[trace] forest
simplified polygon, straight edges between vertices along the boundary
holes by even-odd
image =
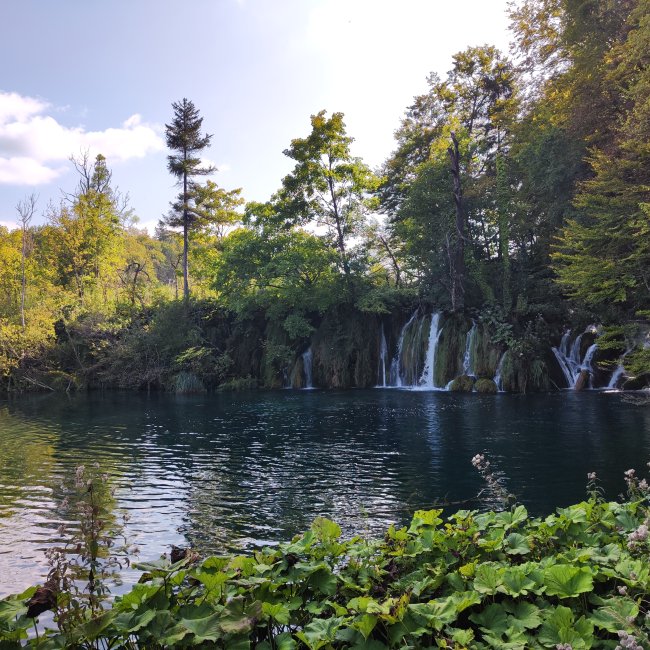
[[[63,390],[104,387],[185,392],[213,389],[301,387],[307,384],[304,354],[309,349],[315,386],[340,388],[386,384],[388,370],[377,368],[406,344],[402,333],[411,313],[441,313],[444,321],[433,386],[462,378],[465,337],[476,326],[474,380],[503,374],[504,389],[523,392],[565,387],[551,348],[560,349],[568,330],[593,333],[577,345],[599,344],[593,375],[621,370],[625,388],[643,388],[650,377],[650,0],[527,0],[509,9],[513,40],[509,54],[485,44],[454,54],[447,76],[429,75],[426,93],[414,97],[396,128],[394,151],[377,170],[351,154],[353,136],[347,132],[343,113],[324,111],[311,116],[311,131],[291,141],[284,153],[295,165],[268,202],[245,202],[245,189],[220,187],[201,164],[201,154],[220,125],[203,125],[198,108],[186,98],[176,103],[166,131],[170,172],[180,188],[153,236],[140,228],[126,197],[114,187],[106,158],[82,153],[71,159],[79,183],[63,192],[61,202],[42,208],[32,194],[16,205],[17,229],[0,228],[0,385],[4,391]],[[31,223],[44,210],[44,225]]]

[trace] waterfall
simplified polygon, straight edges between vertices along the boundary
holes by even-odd
[[[566,380],[569,389],[573,389],[582,369],[580,354],[581,345],[583,334],[579,334],[574,341],[572,345],[570,345],[571,330],[567,330],[562,337],[559,348],[552,347],[552,350],[558,362]]]
[[[623,361],[627,355],[631,352],[633,348],[628,348],[623,354],[619,360],[619,364],[612,374],[609,382],[606,388],[611,390],[617,388],[617,385],[620,380],[626,373],[623,363]]]
[[[594,372],[592,364],[593,357],[598,347],[596,343],[593,343],[587,350],[583,361],[581,367],[581,372],[586,370],[589,374],[589,388],[593,388],[593,376]]]
[[[425,346],[425,340],[426,326],[428,317],[421,316],[417,309],[401,330],[395,356],[391,361],[388,385],[398,387],[406,387],[428,389],[435,389],[435,367],[437,346],[441,332],[440,323],[441,314],[436,312],[431,315],[429,323],[428,339]]]
[[[312,376],[312,365],[313,357],[312,350],[311,346],[302,354],[303,366],[303,371],[305,382],[304,389],[313,389]]]
[[[592,360],[597,349],[597,344],[595,343],[588,348],[582,361],[580,355],[583,335],[587,333],[595,333],[595,326],[591,325],[585,331],[577,336],[572,345],[570,345],[571,330],[567,330],[562,337],[559,347],[551,347],[552,351],[562,371],[569,389],[574,389],[581,372],[585,370],[589,372],[590,378],[590,387],[593,374]]]
[[[466,342],[465,353],[463,363],[463,372],[462,374],[474,377],[475,375],[473,364],[474,360],[473,349],[474,341],[477,330],[477,326],[475,321],[472,321],[472,326],[468,332],[466,338]]]
[[[391,362],[390,375],[390,386],[403,387],[401,370],[402,352],[405,334],[410,329],[411,325],[418,315],[418,310],[416,310],[411,317],[403,327],[400,333],[396,354]]]
[[[593,373],[593,369],[592,364],[593,357],[598,347],[596,343],[593,343],[588,349],[585,354],[585,356],[580,368],[582,370],[586,370],[591,373]]]
[[[435,387],[435,361],[437,348],[440,335],[442,330],[439,327],[440,313],[435,313],[431,315],[431,320],[425,364],[419,383],[420,387],[434,389]]]
[[[493,380],[497,388],[498,392],[504,392],[503,388],[502,373],[502,368],[505,360],[506,352],[504,352],[499,360]]]
[[[615,370],[612,375],[608,384],[607,389],[616,389],[619,381],[625,373],[625,368],[621,363]]]
[[[383,322],[381,326],[380,351],[378,372],[378,376],[380,380],[379,386],[380,384],[383,388],[387,386],[386,373],[386,360],[388,356],[388,351]]]

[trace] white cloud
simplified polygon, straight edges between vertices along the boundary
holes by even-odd
[[[150,235],[154,235],[156,227],[157,227],[160,219],[151,219],[147,220],[140,220],[134,224],[135,228],[147,230]]]
[[[164,142],[156,127],[143,121],[140,114],[131,115],[120,127],[111,127],[101,131],[88,131],[82,126],[68,127],[61,124],[53,117],[45,112],[50,106],[43,101],[10,93],[0,92],[0,184],[37,185],[51,182],[65,171],[66,167],[60,164],[74,154],[87,150],[92,157],[101,153],[111,162],[139,158],[164,149]]]
[[[63,172],[65,168],[51,168],[29,157],[20,156],[18,157],[4,158],[0,156],[0,184],[23,185],[36,185],[45,184],[51,182]]]
[[[200,168],[204,169],[212,167],[215,171],[208,176],[213,177],[221,173],[228,173],[231,169],[231,165],[227,163],[217,163],[213,160],[206,157],[202,157],[201,160]]]
[[[0,124],[3,124],[10,120],[24,121],[33,115],[43,112],[49,105],[41,100],[34,98],[22,96],[15,92],[9,93],[0,92]]]
[[[18,224],[17,223],[12,221],[0,220],[0,227],[4,227],[8,229],[9,230],[13,230],[18,228]]]

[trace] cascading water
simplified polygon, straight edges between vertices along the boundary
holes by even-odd
[[[440,327],[440,313],[433,313],[430,318],[423,316],[416,311],[401,330],[396,354],[391,363],[389,385],[396,387],[405,387],[427,389],[435,389],[435,364],[436,354],[439,338],[442,331]],[[428,337],[425,349],[425,326],[428,320],[429,328]]]
[[[566,380],[569,388],[573,389],[579,376],[582,366],[580,359],[580,355],[581,343],[583,334],[578,335],[570,347],[571,330],[567,330],[562,337],[559,348],[552,347],[552,350],[558,362]]]
[[[435,360],[438,343],[442,329],[439,328],[440,313],[434,313],[431,317],[430,329],[424,368],[418,385],[423,388],[435,389]]]
[[[593,380],[594,370],[592,366],[592,361],[595,353],[598,348],[597,344],[593,343],[587,350],[583,361],[581,367],[581,372],[585,371],[589,373],[589,388],[593,388]]]
[[[380,350],[378,372],[379,384],[382,388],[387,386],[386,368],[386,362],[388,355],[388,349],[383,322],[381,327]]]
[[[632,348],[628,348],[619,360],[619,364],[612,374],[609,382],[606,388],[610,390],[614,390],[618,387],[618,383],[620,382],[621,378],[625,376],[626,372],[623,362],[625,358],[632,350]]]
[[[593,374],[592,362],[595,353],[598,347],[596,343],[593,343],[587,350],[583,361],[581,365],[581,370],[586,370]]]
[[[621,363],[615,370],[612,375],[608,384],[607,389],[613,390],[617,388],[618,383],[625,373],[625,368]]]
[[[390,374],[390,386],[401,387],[403,386],[402,379],[401,364],[402,366],[402,352],[404,344],[405,335],[411,327],[418,315],[418,310],[416,310],[411,317],[403,327],[400,333],[396,354],[391,363]]]
[[[471,329],[467,332],[466,345],[463,363],[463,374],[474,377],[475,376],[474,365],[474,355],[473,353],[474,341],[477,331],[477,324],[473,320]]]
[[[302,355],[303,365],[303,369],[305,384],[304,389],[313,389],[312,376],[312,367],[313,357],[311,345]]]
[[[495,374],[493,380],[497,388],[498,392],[504,392],[503,388],[502,371],[503,366],[506,354],[507,353],[503,353],[501,357],[497,366]]]
[[[595,343],[588,348],[582,360],[580,354],[584,334],[589,333],[595,334],[595,326],[589,326],[585,331],[577,336],[572,345],[570,345],[571,330],[567,330],[563,336],[559,347],[551,347],[552,351],[562,371],[569,389],[574,389],[582,371],[589,371],[590,381],[590,386],[594,370],[592,366],[593,357],[597,349],[597,344]]]

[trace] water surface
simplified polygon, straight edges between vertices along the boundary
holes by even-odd
[[[74,526],[74,512],[61,506],[76,466],[98,464],[115,490],[114,510],[129,512],[126,537],[140,549],[139,560],[156,558],[173,544],[190,544],[203,553],[277,542],[307,528],[315,516],[324,515],[339,521],[346,534],[380,535],[391,522],[406,523],[414,509],[431,507],[440,502],[467,502],[464,507],[486,507],[486,501],[471,501],[483,486],[469,460],[475,453],[485,453],[505,476],[505,485],[536,515],[584,498],[587,472],[596,470],[608,495],[613,498],[625,488],[621,473],[632,466],[642,473],[650,456],[650,409],[629,405],[620,394],[589,392],[526,396],[514,395],[485,396],[387,389],[362,391],[284,391],[264,393],[207,395],[188,397],[115,393],[80,395],[36,395],[0,402],[0,597],[40,580],[47,571],[43,550],[61,542],[60,525]]]

